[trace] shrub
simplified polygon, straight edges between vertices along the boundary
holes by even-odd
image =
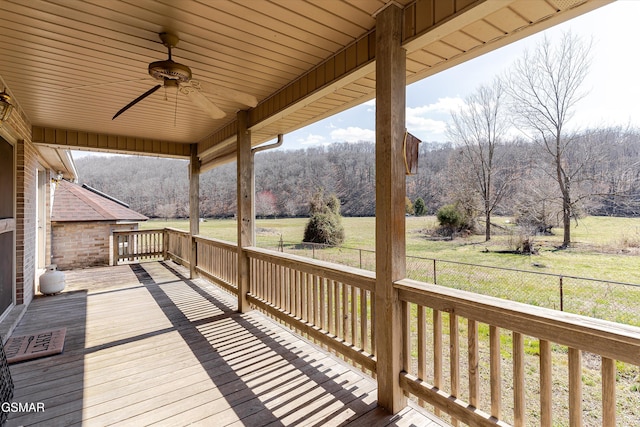
[[[414,211],[416,216],[421,216],[425,215],[426,211],[426,206],[424,200],[419,197],[415,200],[414,205]]]
[[[472,227],[468,217],[458,204],[450,204],[442,207],[437,211],[436,215],[440,228],[440,233],[451,237],[454,233],[462,231],[470,231]]]
[[[341,223],[335,220],[335,215],[324,213],[318,213],[311,216],[305,228],[303,240],[305,242],[318,243],[334,246],[341,245],[344,241],[344,229]]]
[[[313,196],[310,202],[310,218],[305,228],[303,242],[317,243],[335,246],[342,244],[345,237],[344,228],[341,223],[340,206],[340,200],[334,195],[324,196],[323,191],[319,190]]]

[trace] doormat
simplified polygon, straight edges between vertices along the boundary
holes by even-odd
[[[58,354],[63,351],[66,331],[66,327],[61,329],[39,332],[34,334],[9,338],[4,347],[7,359],[9,364],[38,358]]]

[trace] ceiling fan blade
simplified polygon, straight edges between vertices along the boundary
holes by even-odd
[[[226,113],[214,104],[208,99],[199,91],[193,87],[183,85],[180,88],[182,92],[186,95],[192,103],[196,105],[209,115],[212,119],[220,119],[226,116]]]
[[[115,114],[112,119],[113,120],[133,106],[156,91],[162,87],[162,85],[157,85],[146,92],[137,98],[135,99],[124,107]]]
[[[144,78],[130,79],[126,80],[122,80],[110,82],[106,82],[90,84],[86,85],[72,86],[62,88],[62,90],[67,90],[69,91],[87,89],[115,85],[131,82],[153,81],[148,76]]]
[[[220,97],[237,102],[250,107],[256,107],[258,103],[257,99],[253,96],[248,94],[202,81],[191,80],[190,85],[197,89],[201,90],[205,93]]]

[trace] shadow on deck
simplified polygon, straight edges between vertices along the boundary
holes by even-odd
[[[185,269],[172,263],[154,262],[141,264],[72,271],[66,273],[67,290],[61,295],[35,298],[14,335],[23,335],[47,329],[67,327],[67,335],[64,354],[11,365],[16,402],[44,403],[45,411],[11,414],[7,425],[139,425],[272,426],[293,425],[316,426],[340,425],[357,426],[434,426],[445,424],[411,405],[393,417],[376,405],[376,382],[256,311],[245,314],[235,313],[235,299],[203,279],[187,280]]]

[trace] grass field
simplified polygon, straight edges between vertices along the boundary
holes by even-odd
[[[432,239],[430,231],[436,227],[436,219],[432,217],[407,217],[406,225],[407,276],[413,279],[525,303],[633,325],[640,326],[640,267],[640,219],[601,217],[588,217],[573,225],[572,234],[574,242],[570,249],[556,249],[562,244],[562,230],[554,230],[554,235],[533,237],[537,255],[525,255],[510,253],[516,241],[522,238],[507,218],[495,218],[496,232],[489,243],[484,241],[484,236],[472,236],[450,240]],[[281,238],[286,252],[367,269],[375,271],[375,218],[358,218],[348,217],[343,219],[347,239],[342,247],[314,250],[300,246],[307,218],[256,220],[256,246],[277,250]],[[200,234],[232,242],[236,241],[236,220],[209,220],[200,223]],[[149,221],[143,228],[171,227],[188,230],[188,220],[172,221]]]
[[[562,230],[554,230],[553,236],[538,236],[534,238],[538,254],[532,256],[505,253],[519,237],[508,222],[508,218],[495,218],[494,222],[506,228],[493,236],[491,242],[484,242],[484,236],[474,236],[446,241],[429,239],[424,231],[436,228],[436,219],[432,217],[408,217],[406,221],[406,241],[407,255],[412,256],[534,271],[539,272],[586,277],[603,280],[640,284],[639,258],[640,254],[640,218],[587,217],[574,224],[572,229],[573,247],[563,250],[556,249],[562,243]],[[287,244],[301,243],[307,218],[289,218],[285,219],[260,219],[256,221],[256,245],[262,247],[276,247],[281,238]],[[346,233],[344,247],[375,250],[375,218],[362,218],[344,217],[343,222]],[[227,219],[201,221],[200,234],[232,242],[237,242],[236,220]],[[188,230],[188,220],[153,220],[140,225],[142,229],[169,227]]]

